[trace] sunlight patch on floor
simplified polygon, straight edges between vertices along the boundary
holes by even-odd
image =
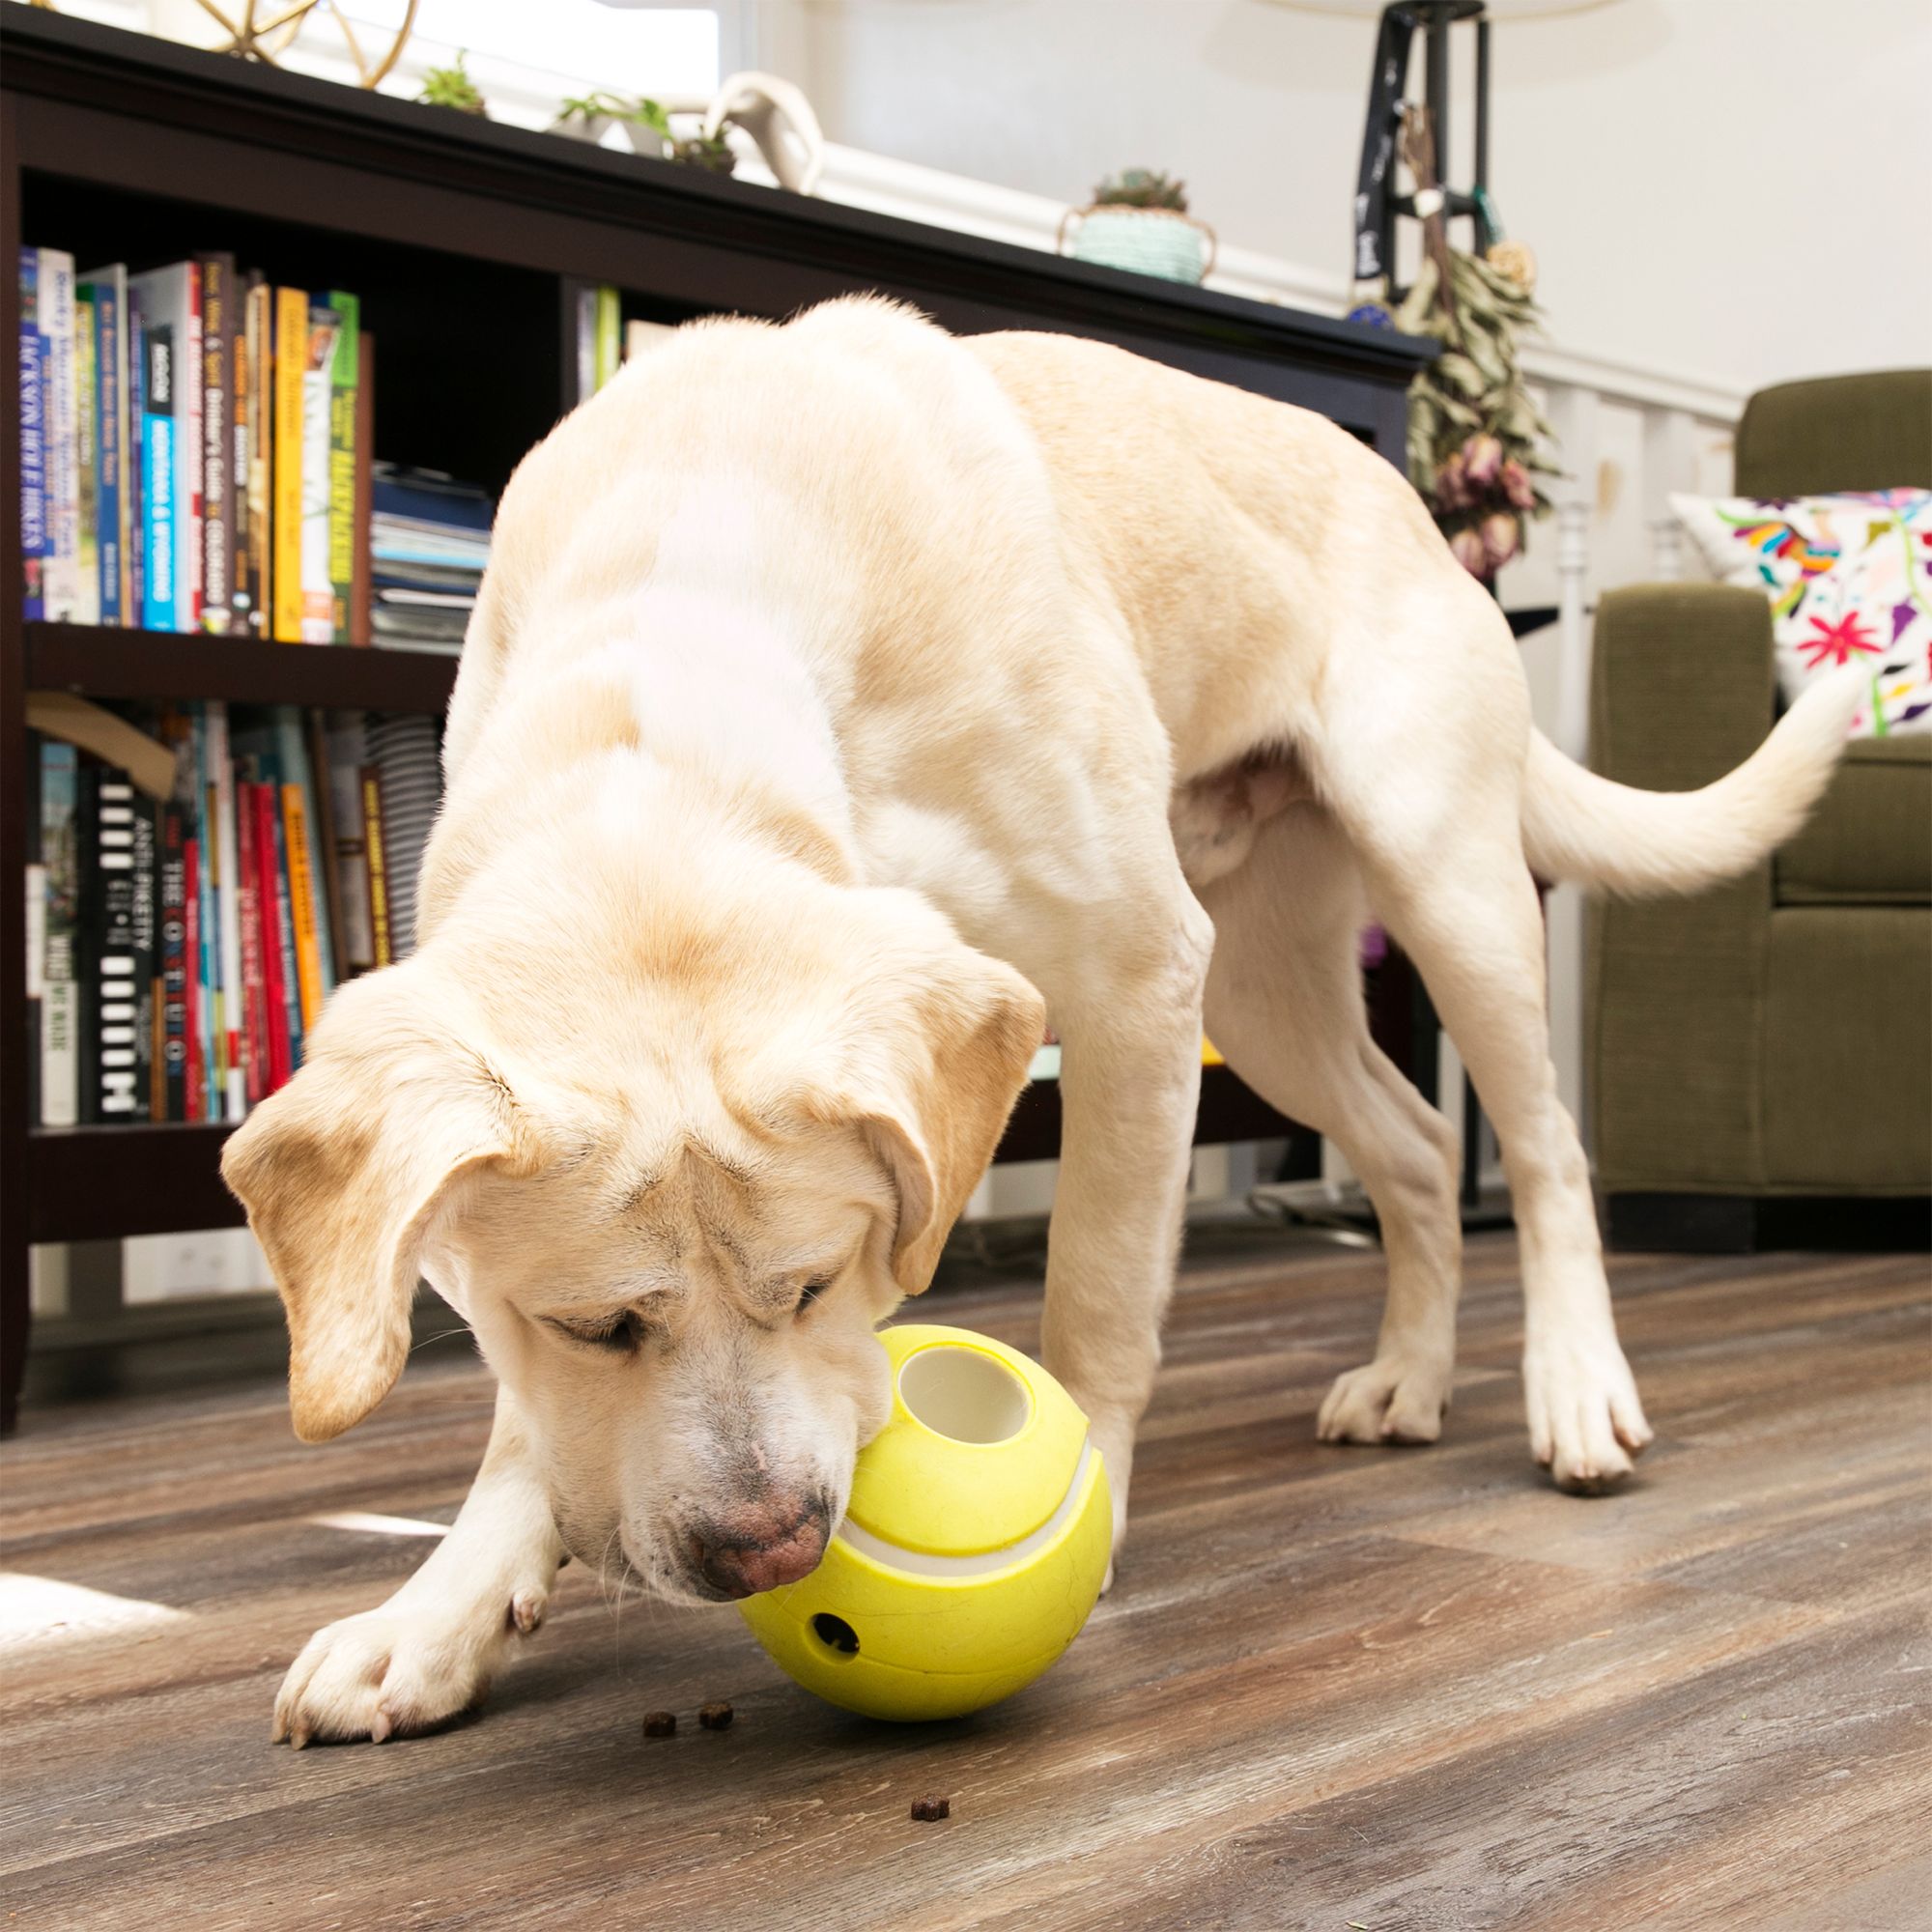
[[[308,1519],[312,1523],[330,1528],[391,1536],[440,1538],[447,1534],[449,1525],[420,1520],[358,1511],[345,1511],[319,1515]]]
[[[31,1643],[56,1642],[114,1634],[185,1621],[188,1613],[163,1605],[126,1597],[53,1578],[14,1571],[0,1571],[0,1650]]]

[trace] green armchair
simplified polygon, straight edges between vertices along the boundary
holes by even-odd
[[[1742,879],[1690,900],[1600,905],[1591,912],[1586,955],[1586,1070],[1596,1163],[1610,1245],[1741,1250],[1758,1245],[1764,1203],[1797,1197],[1921,1197],[1932,1193],[1932,735],[1857,741],[1810,825],[1776,856]],[[1768,601],[1754,590],[1705,584],[1633,587],[1605,595],[1596,617],[1590,753],[1595,769],[1623,782],[1665,791],[1700,786],[1743,760],[1770,729],[1776,706]],[[1749,399],[1736,438],[1736,491],[1755,497],[1932,484],[1932,370],[1879,374],[1780,385]]]

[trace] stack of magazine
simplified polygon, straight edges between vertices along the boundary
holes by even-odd
[[[372,552],[374,642],[386,646],[454,653],[460,649],[490,553],[489,532],[495,509],[487,493],[439,472],[377,463],[373,482]]]

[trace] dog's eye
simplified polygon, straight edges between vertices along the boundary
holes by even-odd
[[[808,1281],[803,1286],[794,1309],[794,1319],[803,1318],[824,1293],[830,1289],[836,1279],[835,1275],[827,1274]]]
[[[553,1318],[550,1324],[558,1332],[579,1344],[616,1353],[628,1354],[636,1351],[643,1337],[644,1325],[637,1311],[627,1309],[612,1317],[593,1322],[581,1322]]]

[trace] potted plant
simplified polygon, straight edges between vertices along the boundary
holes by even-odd
[[[596,144],[612,126],[619,128],[634,151],[652,158],[665,158],[719,174],[730,175],[736,167],[736,155],[723,135],[707,136],[701,130],[689,136],[676,134],[668,111],[650,98],[623,96],[598,91],[584,97],[566,99],[552,130]]]
[[[443,106],[481,116],[487,116],[487,106],[483,97],[466,69],[467,50],[459,52],[451,66],[425,70],[422,90],[416,98],[420,102]]]
[[[1189,284],[1199,284],[1212,269],[1216,241],[1213,230],[1188,213],[1184,185],[1158,171],[1132,167],[1101,183],[1087,208],[1068,211],[1061,223],[1060,247],[1067,253],[1067,223],[1077,221],[1069,249],[1074,258]]]

